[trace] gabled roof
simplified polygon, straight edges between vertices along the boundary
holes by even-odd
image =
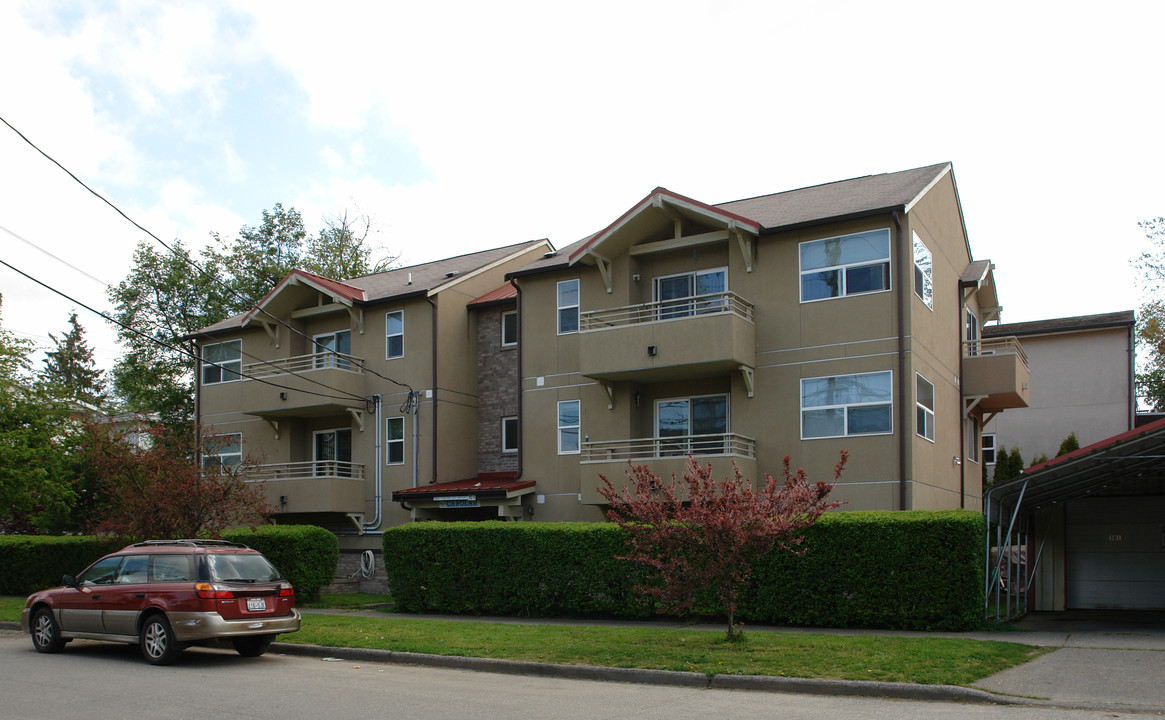
[[[291,271],[250,310],[242,315],[241,325],[245,325],[257,314],[265,310],[271,301],[278,296],[285,288],[295,285],[303,285],[314,289],[323,294],[331,296],[334,302],[350,306],[357,302],[363,302],[366,298],[365,292],[358,288],[308,272],[296,269]]]

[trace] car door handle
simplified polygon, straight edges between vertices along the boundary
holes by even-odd
[[[141,593],[137,593],[135,596],[136,599],[141,599],[145,598],[146,594],[143,592]]]
[[[101,596],[100,594],[95,594],[91,596],[92,601],[93,600],[99,600]]]

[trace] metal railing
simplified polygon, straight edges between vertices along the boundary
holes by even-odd
[[[981,340],[963,341],[963,357],[973,357],[987,355],[999,355],[1010,354],[1018,356],[1025,367],[1029,367],[1027,358],[1022,346],[1016,337],[1011,336]]]
[[[327,460],[300,462],[265,464],[248,473],[247,480],[253,482],[266,482],[331,478],[349,478],[361,480],[365,477],[363,464],[344,461]]]
[[[580,331],[586,332],[638,324],[718,314],[732,314],[748,321],[753,322],[753,305],[732,292],[722,292],[614,308],[580,312]]]
[[[580,462],[617,462],[651,460],[674,457],[681,458],[687,455],[727,455],[755,459],[756,441],[752,438],[733,433],[665,437],[585,442],[580,446]]]
[[[250,378],[262,378],[321,369],[337,369],[362,374],[364,359],[340,353],[317,353],[246,364],[242,366],[243,376]]]

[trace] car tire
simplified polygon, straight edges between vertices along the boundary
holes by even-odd
[[[247,657],[257,657],[262,655],[269,649],[275,638],[274,634],[233,638],[232,642],[236,651],[240,656]]]
[[[58,653],[65,647],[65,641],[61,636],[60,628],[51,610],[44,606],[34,614],[31,625],[31,636],[36,651],[44,653]]]
[[[171,626],[164,614],[158,613],[147,617],[142,626],[140,636],[140,647],[143,655],[147,662],[156,665],[169,665],[176,661],[182,649],[176,638]]]

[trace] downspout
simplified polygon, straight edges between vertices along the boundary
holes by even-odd
[[[1129,386],[1128,429],[1135,427],[1136,405],[1137,407],[1135,376],[1135,333],[1134,326],[1129,326],[1128,330]]]
[[[906,375],[905,324],[906,304],[908,293],[904,291],[904,278],[912,276],[900,267],[897,297],[897,339],[899,384],[898,463],[899,495],[898,506],[899,510],[906,510],[906,484],[908,437],[908,416],[907,412],[908,386]],[[900,265],[904,265],[908,256],[905,250],[904,233],[899,211],[895,210],[892,215],[896,228],[896,242]]]
[[[437,464],[438,456],[438,381],[438,320],[437,303],[433,297],[425,297],[431,306],[432,321],[431,326],[431,368],[433,403],[431,423],[432,463],[432,478],[428,484],[435,484],[438,480]]]
[[[201,394],[202,360],[198,349],[197,340],[191,339],[191,352],[195,359],[194,398],[194,459],[196,467],[202,467],[201,446],[202,433],[201,420]]]
[[[517,345],[515,349],[517,370],[518,426],[518,452],[516,481],[522,477],[524,468],[524,445],[522,441],[523,429],[523,414],[522,410],[523,404],[522,381],[522,292],[520,287],[512,277],[510,283],[517,293],[516,317],[517,333]]]
[[[968,419],[963,417],[964,400],[962,394],[962,385],[964,374],[964,354],[962,350],[964,313],[964,285],[961,281],[957,286],[957,294],[956,311],[957,317],[956,326],[958,366],[958,423],[960,440],[959,445],[960,501],[960,508],[965,510],[965,465],[963,461],[966,457],[966,431],[964,424]],[[979,458],[982,473],[982,459],[981,454]],[[983,332],[980,328],[980,337]]]
[[[374,517],[371,522],[362,524],[362,532],[378,530],[382,521],[383,485],[382,473],[383,469],[382,444],[383,440],[382,397],[379,393],[372,396],[374,406],[375,430],[376,438],[374,444],[374,490],[375,504]]]

